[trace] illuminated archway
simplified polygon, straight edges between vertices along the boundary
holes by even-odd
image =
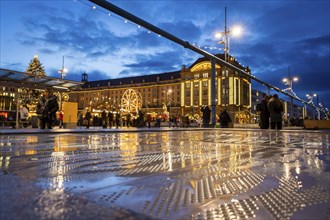
[[[126,112],[138,112],[139,108],[140,110],[142,106],[142,97],[140,93],[132,89],[129,89],[124,92],[124,93],[121,100],[121,109]]]

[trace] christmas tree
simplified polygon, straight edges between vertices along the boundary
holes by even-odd
[[[27,69],[26,72],[27,75],[39,76],[40,77],[46,76],[46,74],[44,68],[40,62],[37,55],[35,55],[33,60],[31,60]]]

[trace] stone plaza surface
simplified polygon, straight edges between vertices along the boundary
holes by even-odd
[[[85,130],[81,129],[71,130],[3,130],[0,134],[0,219],[140,219],[247,219],[330,219],[330,131],[283,130],[278,131],[251,129],[153,129]]]

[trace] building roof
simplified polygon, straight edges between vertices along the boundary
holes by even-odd
[[[18,87],[23,87],[21,86],[32,88],[38,88],[42,89],[47,88],[51,88],[55,90],[68,90],[74,88],[83,84],[84,83],[80,82],[51,77],[45,76],[41,76],[43,77],[33,75],[29,75],[23,72],[16,71],[5,69],[0,68],[0,85]]]
[[[168,72],[156,74],[140,76],[127,77],[123,78],[112,79],[93,81],[85,82],[85,84],[81,87],[84,88],[92,88],[105,87],[118,86],[131,84],[150,83],[165,81],[179,79],[181,79],[180,71],[174,71],[172,72]],[[191,65],[190,65],[189,69],[191,68],[198,63],[205,61],[209,61],[209,59],[205,57],[202,57],[198,59]],[[244,69],[244,67],[237,62],[235,58],[233,61],[230,61],[231,64],[240,68]],[[224,60],[224,54],[218,54],[214,55]],[[229,55],[229,58],[233,58],[233,57]]]
[[[234,57],[228,54],[229,62],[231,64],[241,69],[245,69],[245,67],[244,67],[239,63],[237,61]],[[192,68],[193,67],[197,64],[204,61],[210,61],[210,59],[205,57],[200,57],[202,58],[198,58],[194,63],[190,65],[188,69]],[[217,54],[213,55],[223,60],[225,60],[225,58],[224,54]],[[231,61],[231,59],[232,58],[235,60]]]
[[[101,87],[116,86],[132,84],[148,83],[152,83],[156,82],[180,79],[181,78],[180,71],[176,71],[172,72],[168,72],[157,74],[148,75],[140,76],[127,77],[123,78],[112,79],[93,81],[87,82],[81,87],[83,88],[87,88],[92,87],[90,88]]]

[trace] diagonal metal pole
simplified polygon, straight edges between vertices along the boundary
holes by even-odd
[[[310,106],[316,109],[319,109],[306,101],[292,95],[286,92],[282,91],[278,88],[272,85],[261,80],[239,68],[210,53],[190,44],[188,41],[185,41],[161,29],[126,11],[104,0],[88,0],[120,16],[137,24],[174,42],[197,53],[198,53],[211,60],[212,58],[217,63],[223,66],[230,68],[255,81],[263,85],[287,96],[297,100]]]

